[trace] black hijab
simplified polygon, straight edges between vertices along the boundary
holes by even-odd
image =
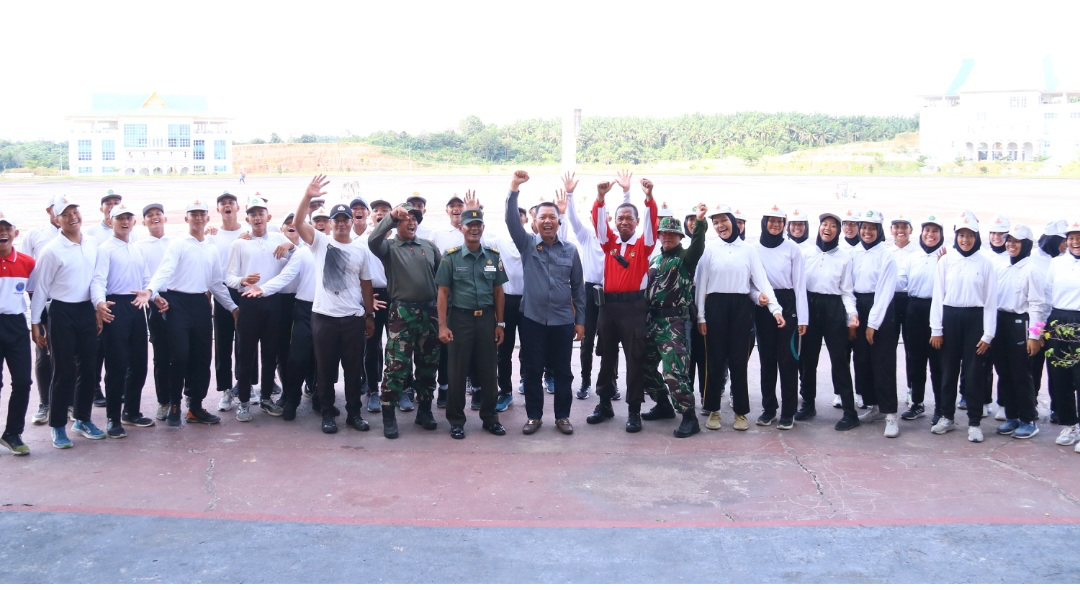
[[[920,232],[919,241],[920,247],[928,254],[932,253],[941,247],[943,239],[939,239],[938,245],[932,247],[927,244],[923,239],[922,232]],[[943,234],[943,229],[939,224],[933,223],[939,230],[939,234]]]
[[[975,243],[971,250],[966,252],[961,249],[958,244],[958,230],[954,236],[954,246],[955,250],[965,257],[968,257],[979,251],[982,245],[981,238],[978,232],[973,232],[975,235]]]
[[[761,222],[761,232],[759,240],[762,245],[767,248],[775,248],[784,242],[784,231],[777,235],[774,235],[769,232],[767,228],[769,216],[763,216]]]
[[[827,242],[822,239],[820,233],[820,225],[816,240],[817,247],[823,252],[828,252],[838,247],[841,234],[841,223],[840,219],[829,215],[828,218],[835,220],[837,225],[837,231],[832,240]]]
[[[721,215],[727,216],[731,224],[731,231],[728,238],[720,237],[723,241],[729,244],[740,238],[736,221],[734,215],[730,213],[722,213]],[[713,215],[709,217],[710,220],[717,215]]]
[[[1060,253],[1060,244],[1065,241],[1065,238],[1057,235],[1049,234],[1040,237],[1038,241],[1038,245],[1041,250],[1052,258],[1057,257]]]
[[[858,232],[854,238],[849,238],[843,235],[842,225],[838,233],[840,234],[848,245],[853,247],[857,245],[861,242],[861,238],[858,234]]]
[[[1028,239],[1021,239],[1021,248],[1018,256],[1014,257],[1010,257],[1010,264],[1013,265],[1030,256],[1032,250],[1034,245],[1032,240]]]
[[[996,246],[991,243],[990,247],[993,252],[997,254],[1000,254],[1006,251],[1006,245],[1004,244],[1003,243],[1000,247]]]
[[[873,225],[877,227],[877,237],[874,242],[870,243],[861,240],[861,235],[859,237],[860,242],[865,249],[868,250],[885,241],[883,227],[881,223],[863,222],[859,222],[860,234],[861,234],[861,228],[864,223]]]
[[[793,222],[787,222],[787,238],[797,244],[801,244],[805,242],[808,238],[809,228],[809,223],[800,221]],[[797,238],[792,235],[790,231],[791,223],[804,223],[804,231],[802,236]]]

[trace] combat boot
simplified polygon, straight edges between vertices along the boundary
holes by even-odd
[[[427,430],[435,430],[438,424],[434,418],[432,412],[432,399],[422,400],[417,402],[417,412],[414,422]]]
[[[635,404],[628,407],[628,417],[625,428],[626,432],[631,433],[636,433],[641,431],[642,427],[641,419],[640,404]]]
[[[683,418],[681,424],[674,432],[674,436],[677,438],[686,438],[700,432],[700,426],[697,418],[692,409],[683,414]]]
[[[611,400],[601,398],[600,402],[595,406],[593,413],[586,418],[586,422],[589,424],[598,424],[604,422],[606,419],[615,417],[611,403]]]
[[[641,414],[641,419],[647,421],[676,418],[676,414],[667,395],[662,395],[658,397],[656,405],[646,412]]]
[[[392,405],[387,405],[382,411],[382,416],[384,431],[384,437],[388,439],[394,439],[398,438],[399,434],[396,418],[396,408]]]

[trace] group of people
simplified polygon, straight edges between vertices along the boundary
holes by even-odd
[[[642,179],[643,205],[632,203],[630,171],[598,184],[588,222],[575,211],[576,176],[566,173],[553,198],[525,210],[519,194],[530,175],[515,171],[503,213],[508,236],[486,232],[484,207],[471,190],[446,202],[449,226],[424,227],[427,200],[416,193],[400,204],[358,197],[326,207],[327,177],[315,176],[294,211],[277,225],[266,199],[256,193],[243,207],[231,193],[186,204],[183,235],[165,236],[165,208],[156,202],[134,210],[111,192],[100,199],[101,223],[84,230],[79,201],[59,195],[46,208],[49,221],[20,240],[15,220],[0,217],[0,344],[12,386],[1,444],[19,456],[30,452],[21,437],[30,402],[32,346],[39,403],[31,421],[50,425],[55,448],[71,448],[66,426],[88,439],[124,438],[125,428],[221,422],[205,405],[213,365],[220,413],[232,411],[241,423],[259,413],[294,421],[306,392],[326,434],[338,431],[337,381],[343,380],[345,425],[364,432],[371,429],[363,414],[381,414],[384,437],[398,438],[397,411],[415,412],[415,423],[428,431],[439,428],[433,407],[444,410],[452,439],[465,438],[467,398],[487,433],[505,435],[499,416],[514,402],[514,359],[517,355],[526,415],[523,434],[535,434],[543,425],[546,392],[552,395],[556,430],[572,435],[573,343],[581,340],[577,399],[599,398],[586,421],[593,426],[614,418],[620,355],[625,369],[626,432],[640,432],[644,422],[680,418],[674,437],[691,437],[702,429],[721,430],[721,396],[727,388],[736,432],[750,429],[748,363],[756,343],[760,362],[761,410],[755,424],[786,430],[817,415],[817,371],[823,342],[830,358],[833,405],[844,410],[837,431],[884,420],[886,438],[900,435],[900,420],[916,420],[925,415],[927,372],[934,403],[930,432],[942,435],[955,429],[957,409],[967,412],[969,441],[983,441],[982,419],[991,413],[996,369],[998,434],[1027,439],[1039,433],[1036,397],[1046,367],[1053,422],[1065,427],[1055,442],[1079,447],[1077,339],[1051,326],[1080,326],[1080,220],[1050,222],[1037,242],[1031,229],[998,216],[985,225],[970,211],[948,221],[931,216],[919,222],[874,210],[821,213],[814,240],[806,213],[773,206],[762,213],[758,242],[746,241],[746,217],[730,206],[699,204],[682,217],[657,204],[652,181]],[[151,361],[158,409],[153,419],[139,411]],[[896,351],[902,335],[909,395],[900,413]],[[90,418],[95,404],[107,409],[104,432]],[[1071,362],[1045,362],[1044,346]],[[624,198],[611,204],[606,196],[618,185]],[[601,361],[593,388],[593,352]],[[214,209],[221,217],[220,227],[209,224]],[[643,412],[646,394],[655,403]]]

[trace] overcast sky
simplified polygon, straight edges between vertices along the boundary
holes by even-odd
[[[570,108],[583,108],[583,115],[675,115],[680,113],[791,110],[837,114],[912,115],[919,109],[918,95],[944,92],[964,58],[977,58],[977,64],[1029,64],[1037,68],[1043,55],[1052,55],[1062,84],[1077,90],[1076,1],[1028,3],[983,1],[815,2],[546,1],[542,2],[248,2],[188,0],[181,2],[23,2],[4,4],[0,54],[7,58],[0,94],[0,139],[67,139],[66,115],[89,108],[90,94],[108,92],[206,95],[214,112],[233,117],[237,140],[278,135],[366,133],[377,130],[437,131],[453,127],[469,113],[498,124],[531,117],[557,117]]]

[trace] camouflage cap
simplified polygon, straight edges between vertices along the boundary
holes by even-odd
[[[665,217],[659,221],[658,229],[658,233],[662,232],[675,233],[679,234],[681,236],[685,236],[681,222],[673,217]]]

